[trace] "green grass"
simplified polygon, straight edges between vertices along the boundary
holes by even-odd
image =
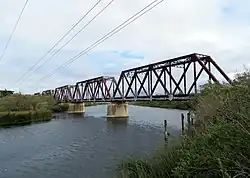
[[[6,127],[16,125],[25,125],[37,122],[41,122],[48,121],[52,119],[52,112],[54,105],[55,107],[56,101],[50,96],[36,96],[32,95],[12,94],[14,95],[9,95],[2,98],[0,98],[0,127]]]
[[[117,172],[117,177],[126,178],[140,178],[191,177],[198,178],[202,177],[206,178],[223,177],[227,178],[240,177],[246,177],[250,176],[250,73],[248,72],[238,76],[231,86],[226,84],[221,85],[209,83],[203,86],[202,91],[195,106],[195,124],[196,134],[192,137],[184,136],[177,142],[170,147],[162,148],[162,150],[145,159],[132,159],[123,161],[118,167]]]
[[[49,96],[44,96],[26,95],[18,94],[15,94],[0,98],[0,112],[4,112],[21,111],[27,111],[46,110],[51,110],[54,106],[56,103],[55,99],[53,97]]]
[[[27,125],[32,123],[50,121],[52,118],[52,112],[47,110],[43,111],[28,111],[10,112],[0,112],[0,127],[5,127],[21,125]]]
[[[68,103],[57,103],[55,99],[51,96],[40,96],[32,95],[12,94],[14,95],[9,95],[2,98],[0,98],[0,127],[6,127],[14,125],[25,125],[37,122],[49,121],[52,117],[52,112],[59,113],[68,111],[69,106]],[[85,103],[85,106],[94,106],[100,103]]]

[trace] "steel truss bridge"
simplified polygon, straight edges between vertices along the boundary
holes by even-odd
[[[186,100],[190,99],[190,96],[199,92],[199,86],[198,82],[200,79],[205,83],[209,80],[212,82],[219,82],[219,80],[224,80],[228,83],[232,83],[230,79],[226,74],[210,56],[196,53],[154,63],[122,71],[117,81],[114,77],[103,76],[78,82],[74,85],[67,85],[59,87],[53,90],[47,90],[40,93],[43,95],[53,95],[58,102],[79,102],[94,101],[98,102],[123,101],[150,100]]]

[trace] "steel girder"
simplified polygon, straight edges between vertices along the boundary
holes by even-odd
[[[121,73],[120,77],[118,81],[118,86],[114,93],[114,98],[124,100],[162,100],[167,99],[182,100],[188,99],[191,94],[197,93],[198,89],[198,85],[197,82],[201,75],[201,74],[205,73],[209,79],[215,82],[219,81],[210,69],[213,67],[222,75],[227,82],[231,83],[230,79],[225,73],[216,63],[210,56],[195,53],[188,55],[155,63],[123,71]],[[192,84],[188,86],[187,83],[187,75],[188,71],[192,71],[193,75],[191,82]],[[174,68],[182,68],[180,77],[174,76],[172,72]],[[121,91],[122,95],[120,97],[117,91]],[[157,88],[162,91],[157,93]],[[199,65],[199,71],[196,69]]]
[[[143,66],[122,71],[117,83],[114,77],[103,76],[82,81],[75,84],[77,85],[66,85],[55,89],[54,96],[59,102],[66,102],[70,101],[72,102],[95,101],[115,101],[138,100],[185,100],[189,99],[191,95],[197,93],[199,88],[198,81],[204,73],[209,81],[220,82],[215,72],[219,73],[229,84],[232,81],[210,56],[196,53],[187,55],[162,61]],[[43,92],[45,95],[51,93],[51,89]],[[175,74],[175,69],[178,69],[178,78]]]

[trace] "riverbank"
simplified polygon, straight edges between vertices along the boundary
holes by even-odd
[[[57,103],[57,102],[54,98],[50,96],[28,95],[17,94],[13,94],[0,98],[0,127],[2,127],[14,125],[23,125],[30,124],[35,122],[39,122],[48,121],[52,119],[52,113],[60,113],[67,112],[70,106],[66,103]],[[84,107],[94,106],[99,105],[104,103],[86,102]]]
[[[23,125],[28,125],[34,123],[50,121],[52,118],[52,112],[50,111],[20,111],[18,112],[0,112],[0,127],[5,127]]]
[[[159,108],[172,109],[188,110],[192,109],[192,101],[135,101],[137,102],[132,102],[129,104],[138,106],[153,107]]]
[[[127,178],[135,178],[182,177],[206,177],[210,178],[217,177],[246,177],[250,176],[250,133],[250,73],[247,72],[241,75],[238,75],[232,85],[222,84],[224,85],[212,84],[208,84],[204,85],[195,107],[195,135],[192,137],[184,136],[180,138],[178,142],[176,141],[173,146],[164,148],[147,159],[136,159],[126,160],[118,166],[118,177]]]
[[[69,104],[67,103],[57,103],[59,104],[55,104],[51,109],[52,112],[56,113],[60,113],[67,112],[69,108]],[[92,102],[86,102],[85,104],[84,102],[84,107],[88,107],[93,106],[102,105],[106,103]]]
[[[48,121],[52,119],[52,111],[54,107],[56,102],[52,97],[48,96],[38,96],[30,95],[14,94],[12,95],[6,96],[2,98],[0,98],[0,127],[4,127],[20,125],[25,125],[37,122],[41,122]]]

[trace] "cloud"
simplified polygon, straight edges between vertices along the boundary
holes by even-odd
[[[195,52],[211,55],[216,62],[228,73],[232,73],[244,70],[242,66],[249,63],[250,51],[249,53],[250,23],[249,19],[250,11],[250,2],[243,0],[236,1],[230,0],[166,0],[146,15],[141,18],[91,51],[88,55],[84,55],[67,67],[60,70],[56,75],[39,82],[40,78],[49,73],[98,39],[132,15],[154,0],[140,0],[136,1],[132,0],[121,1],[115,0],[109,8],[99,17],[94,21],[54,58],[38,71],[33,73],[28,77],[22,83],[16,84],[16,80],[36,62],[63,34],[67,32],[72,25],[97,2],[92,0],[80,1],[82,0],[68,1],[30,0],[11,42],[4,58],[0,63],[1,69],[0,73],[1,77],[0,88],[13,88],[17,91],[21,91],[27,93],[31,93],[86,79],[90,77],[94,77],[102,75],[111,75],[118,76],[121,70],[146,64],[165,59],[183,55]],[[4,47],[25,0],[16,1],[12,0],[0,1],[0,52]],[[103,7],[110,1],[103,0],[99,5],[63,42],[65,42],[71,37],[82,27]],[[58,46],[59,48],[63,43]]]

